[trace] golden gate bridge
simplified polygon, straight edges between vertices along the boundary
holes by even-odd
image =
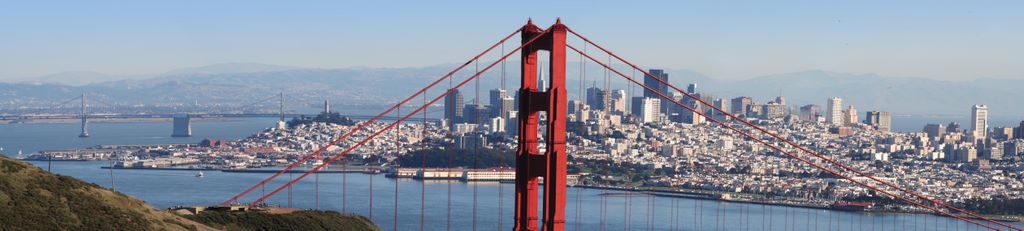
[[[576,210],[575,220],[566,221],[567,188],[566,173],[566,126],[567,114],[566,59],[570,53],[580,55],[581,60],[595,63],[622,78],[655,94],[665,102],[669,102],[692,112],[749,140],[760,144],[817,170],[823,171],[884,196],[937,215],[958,219],[977,228],[993,230],[1023,230],[1010,224],[982,216],[850,167],[731,113],[671,84],[566,26],[559,19],[552,26],[542,29],[530,21],[456,68],[377,115],[372,117],[274,174],[224,201],[223,205],[244,203],[254,207],[288,188],[290,198],[293,184],[317,172],[403,122],[415,119],[420,113],[426,130],[426,108],[466,85],[499,64],[504,68],[504,61],[515,54],[520,54],[521,84],[519,91],[518,142],[515,164],[515,200],[512,218],[514,230],[565,230],[570,226],[579,231],[582,211]],[[264,188],[269,182],[314,158],[321,158],[327,149],[343,141],[353,143],[342,151],[330,154],[322,163],[251,201],[240,201],[257,188]],[[682,103],[622,72],[611,65],[613,59],[681,94],[737,123],[728,123],[720,117],[713,116]],[[425,222],[426,186],[420,189],[420,230],[452,229],[452,218],[451,187],[449,182],[446,227],[427,227]],[[354,140],[348,140],[356,133],[392,113],[396,114],[394,121],[364,137]],[[548,87],[538,87],[538,51],[546,51],[548,56]],[[480,59],[500,46],[502,50],[500,58],[479,69]],[[398,230],[398,206],[403,200],[398,197],[398,182],[395,181],[393,230]],[[469,78],[455,82],[452,76],[472,64],[477,68]],[[519,46],[509,51],[504,51],[504,43],[518,34],[522,38]],[[446,80],[449,86],[441,93],[428,100],[427,91],[438,86]],[[585,50],[590,46],[609,56],[607,62],[603,62]],[[418,97],[423,101],[412,111],[402,115],[400,107],[413,104]],[[472,229],[477,229],[477,195],[474,190]],[[371,178],[369,191],[370,205],[366,215],[373,217],[373,183]],[[498,223],[500,228],[505,215],[499,199]],[[648,211],[647,229],[652,229],[653,215]],[[574,45],[567,43],[571,35],[582,43]],[[541,125],[539,117],[542,113],[547,115],[547,121]],[[648,207],[660,206],[648,200]],[[673,225],[672,230],[685,227]],[[602,205],[601,214],[607,213]],[[602,221],[601,230],[607,229]]]

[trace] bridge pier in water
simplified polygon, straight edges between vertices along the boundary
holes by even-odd
[[[86,95],[83,93],[81,96],[81,114],[80,112],[81,120],[81,131],[79,135],[79,137],[86,138],[84,137],[89,137],[88,130],[88,123],[87,116],[86,111],[87,113]]]
[[[190,117],[187,115],[183,116],[173,116],[173,122],[172,137],[192,137],[191,124]]]

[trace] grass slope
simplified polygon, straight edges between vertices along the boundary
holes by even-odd
[[[137,199],[119,193],[104,189],[97,185],[81,181],[71,177],[52,174],[26,163],[10,159],[0,155],[0,222],[5,230],[213,230],[208,227],[172,214],[154,208]]]
[[[197,215],[187,215],[185,217],[204,224],[224,230],[301,230],[305,231],[328,230],[381,230],[365,217],[344,215],[331,211],[318,211],[307,210],[281,214],[272,214],[253,211],[239,212],[217,211],[209,211],[203,212]]]

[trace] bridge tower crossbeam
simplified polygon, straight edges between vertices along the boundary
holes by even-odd
[[[543,205],[543,230],[564,230],[565,221],[564,214],[566,190],[566,121],[567,117],[566,84],[566,37],[568,28],[559,21],[546,31],[529,22],[522,29],[522,44],[527,44],[530,39],[540,35],[538,39],[527,45],[521,51],[521,75],[519,130],[519,146],[516,156],[516,173],[515,230],[538,230],[538,184],[541,176],[544,180]],[[539,50],[547,50],[549,54],[549,87],[546,91],[538,87],[538,54]],[[545,144],[545,150],[542,154],[539,149],[538,125],[540,112],[547,112]]]

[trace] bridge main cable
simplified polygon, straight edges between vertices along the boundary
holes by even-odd
[[[228,205],[233,202],[237,202],[237,200],[259,187],[267,183],[313,157],[317,156],[328,148],[347,138],[357,132],[363,129],[367,125],[372,123],[388,114],[405,103],[417,97],[444,80],[449,78],[467,66],[474,61],[479,59],[491,51],[498,46],[505,43],[509,39],[521,32],[521,28],[511,33],[492,45],[452,71],[439,78],[427,86],[401,101],[383,112],[368,120],[359,124],[344,135],[333,140],[326,145],[307,155],[266,179],[263,180],[226,201],[221,205]]]
[[[740,121],[750,127],[760,131],[789,145],[822,160],[854,173],[860,176],[864,177],[927,201],[969,215],[973,217],[1000,225],[1015,230],[1024,231],[1023,229],[976,214],[925,196],[867,174],[837,162],[820,154],[795,143],[763,128],[740,118],[731,113],[727,112],[722,109],[672,85],[663,80],[659,77],[653,75],[634,64],[617,55],[576,32],[569,28],[569,32],[586,42],[594,46],[624,63],[663,84],[717,111],[735,120]]]
[[[699,115],[708,118],[716,123],[725,127],[746,137],[756,141],[800,161],[819,169],[841,177],[857,184],[893,197],[898,198],[919,207],[926,208],[945,215],[994,230],[1000,229],[974,221],[970,219],[941,210],[903,197],[884,190],[879,189],[862,182],[855,180],[850,177],[844,175],[835,170],[830,169],[791,153],[762,139],[755,137],[752,135],[696,110],[686,105],[674,100],[660,92],[648,86],[643,85],[634,79],[627,76],[590,56],[570,45],[566,45],[571,49],[587,57],[596,63],[614,72],[624,78],[643,87],[664,99]],[[1011,226],[1009,228],[1016,228]]]
[[[346,155],[350,152],[361,146],[370,140],[396,126],[407,119],[423,110],[428,106],[440,100],[450,94],[470,81],[477,78],[482,74],[524,47],[530,45],[544,34],[550,30],[550,27],[541,33],[504,55],[499,59],[493,62],[482,70],[476,73],[472,76],[460,82],[454,87],[449,89],[444,93],[433,99],[426,104],[419,107],[415,110],[393,122],[384,128],[379,130],[338,154],[330,158],[326,161],[296,178],[279,187],[270,193],[252,202],[252,204],[257,204],[272,196],[285,188],[297,182],[310,174],[318,171],[322,168]],[[406,102],[404,101],[397,104],[392,108],[400,106]],[[466,62],[467,65],[471,62]],[[425,91],[426,89],[420,91]]]

